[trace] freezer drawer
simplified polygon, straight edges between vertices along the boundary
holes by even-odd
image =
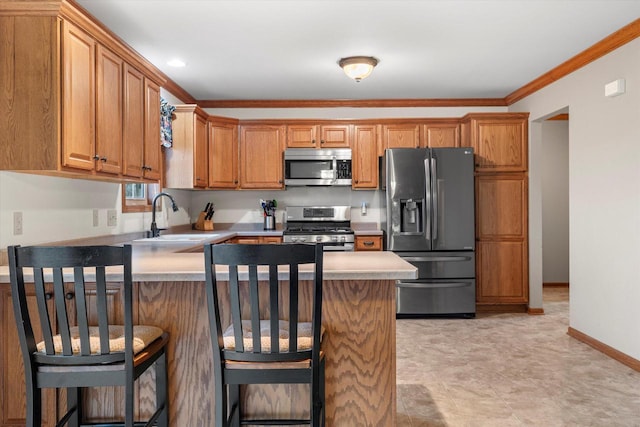
[[[460,252],[396,252],[400,257],[418,268],[418,279],[436,279],[459,278],[475,278],[475,255],[473,251],[462,251]]]
[[[398,317],[433,316],[475,317],[475,279],[447,279],[445,280],[413,281],[399,281],[396,285],[396,301]]]

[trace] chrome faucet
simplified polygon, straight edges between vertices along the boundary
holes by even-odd
[[[167,193],[161,192],[155,196],[152,202],[152,216],[151,229],[149,233],[149,237],[159,237],[161,229],[157,227],[155,216],[156,216],[156,200],[162,196],[165,196],[169,198],[171,202],[173,212],[177,212],[179,210],[172,196]]]

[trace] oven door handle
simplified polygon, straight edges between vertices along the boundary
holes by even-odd
[[[424,256],[420,257],[408,256],[401,256],[402,259],[406,261],[423,262],[449,262],[470,261],[472,258],[469,256]]]

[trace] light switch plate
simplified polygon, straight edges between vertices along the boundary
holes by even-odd
[[[97,209],[93,209],[93,227],[98,227],[99,225],[99,210]]]
[[[108,210],[107,213],[107,226],[112,227],[118,226],[117,225],[117,211],[115,210]]]

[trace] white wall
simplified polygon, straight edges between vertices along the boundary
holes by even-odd
[[[556,282],[569,283],[569,202],[568,137],[568,120],[559,121],[546,121],[542,123],[542,162],[541,166],[542,176],[542,241],[543,263],[543,283]]]
[[[0,250],[14,244],[27,245],[90,237],[141,231],[149,229],[151,221],[151,212],[122,214],[121,203],[121,185],[119,184],[0,171]],[[163,204],[163,212],[158,212],[156,220],[159,226],[175,225],[188,222],[187,210],[190,203],[190,192],[175,192],[176,200],[181,209],[178,213],[168,213],[167,203]],[[13,235],[13,212],[21,212],[23,219],[23,234]],[[117,224],[114,228],[107,226],[107,210],[117,210]],[[98,209],[99,223],[98,227],[93,226],[93,209]]]
[[[569,131],[569,177],[570,271],[571,285],[570,308],[570,326],[636,359],[640,359],[640,315],[637,309],[640,302],[640,129],[637,122],[640,111],[640,39],[636,39],[611,53],[512,105],[509,111],[530,111],[530,120],[535,121],[553,112],[568,107],[570,112]],[[530,241],[534,243],[531,248],[531,294],[539,293],[541,278],[541,257],[537,246],[541,233],[541,202],[540,193],[542,168],[539,160],[540,129],[532,121],[530,143]],[[613,98],[605,98],[604,85],[619,78],[626,79],[626,94]]]

